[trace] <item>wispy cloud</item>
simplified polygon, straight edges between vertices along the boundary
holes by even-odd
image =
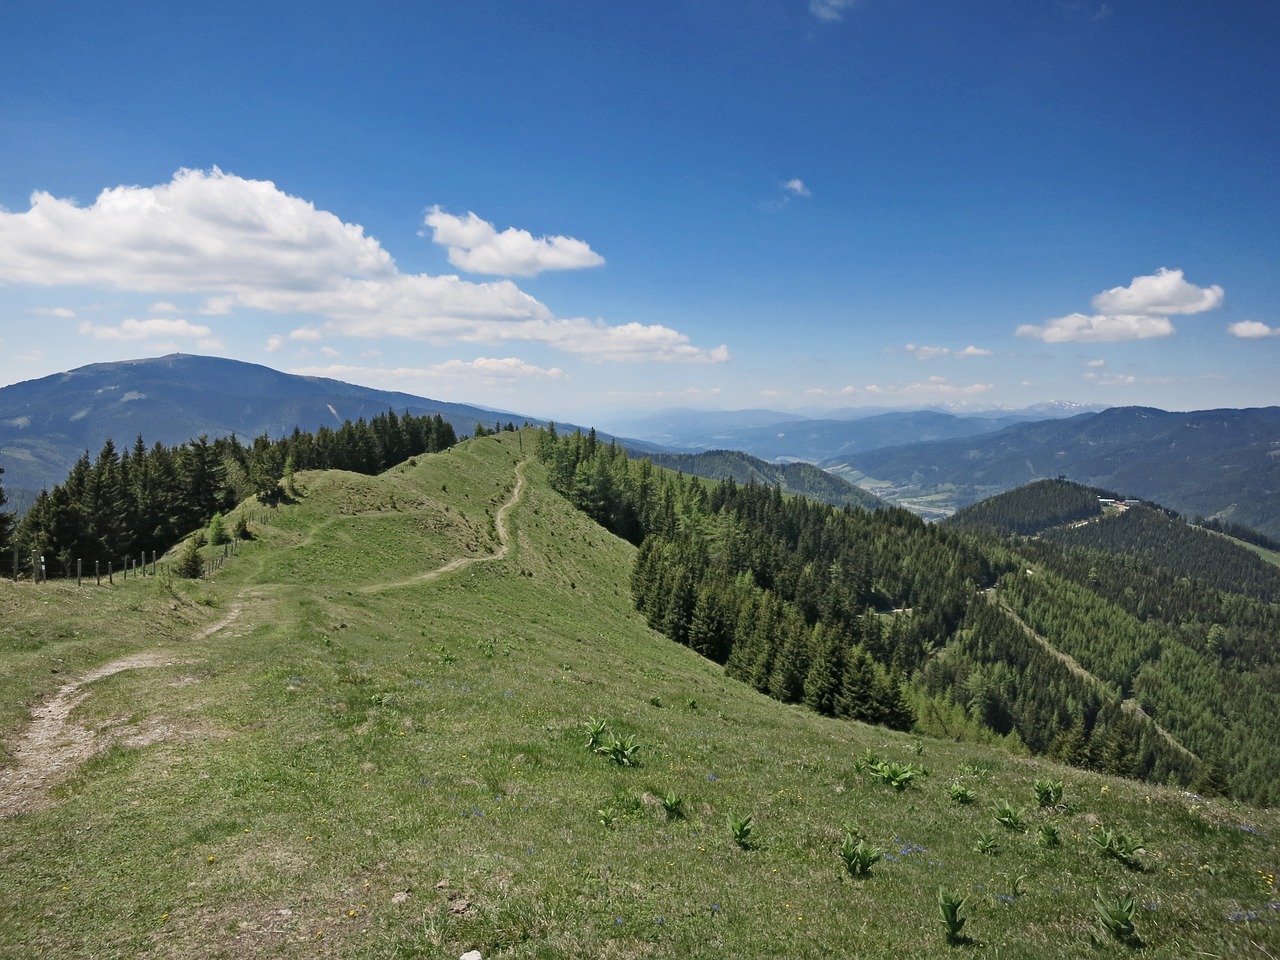
[[[945,346],[918,345],[910,342],[904,348],[905,352],[916,359],[922,361],[926,361],[948,356],[952,356],[962,359],[992,356],[994,351],[971,345],[957,351]]]
[[[1137,383],[1137,379],[1134,375],[1121,374],[1101,375],[1090,372],[1084,374],[1083,378],[1099,386],[1131,386]]]
[[[812,196],[812,192],[801,178],[792,178],[778,184],[779,194],[773,198],[762,203],[763,209],[770,212],[777,212],[787,207],[794,198],[808,198]]]
[[[1040,340],[1047,343],[1078,342],[1119,342],[1165,337],[1175,333],[1175,327],[1169,319],[1170,315],[1191,315],[1215,309],[1223,302],[1224,292],[1221,286],[1200,287],[1186,281],[1182,271],[1160,268],[1155,274],[1135,277],[1128,286],[1118,286],[1094,295],[1092,305],[1098,313],[1090,315],[1074,313],[1038,324],[1022,324],[1015,330],[1016,335]]]
[[[212,331],[208,326],[191,323],[184,319],[166,319],[156,318],[140,320],[130,318],[124,320],[117,326],[102,326],[83,320],[79,326],[79,332],[83,335],[99,340],[148,340],[164,338],[198,339],[212,337]]]
[[[402,386],[407,383],[436,384],[443,380],[467,383],[492,383],[501,381],[556,380],[568,379],[568,375],[558,367],[543,368],[515,357],[495,358],[480,357],[469,361],[455,359],[423,367],[382,367],[332,364],[321,366],[291,368],[290,372],[297,375],[322,377],[364,383],[398,384]]]
[[[877,395],[886,395],[900,397],[916,397],[976,395],[988,392],[995,388],[993,384],[974,383],[970,384],[952,384],[945,377],[933,376],[924,381],[913,382],[905,385],[886,385],[870,384],[865,387],[865,392]]]
[[[448,247],[448,259],[451,264],[468,272],[510,276],[534,276],[544,271],[581,269],[603,265],[606,260],[583,241],[563,236],[535,237],[528,231],[512,227],[500,232],[489,222],[470,212],[463,218],[443,212],[437,204],[427,211],[423,222],[431,228],[433,243]]]
[[[936,346],[919,345],[912,343],[908,343],[904,348],[907,353],[916,359],[922,361],[929,361],[940,357],[949,355],[952,351],[948,347]]]
[[[279,190],[272,182],[243,179],[214,168],[210,171],[180,170],[169,183],[151,187],[123,186],[104,190],[90,207],[37,191],[25,213],[0,212],[0,282],[49,287],[76,286],[141,293],[184,294],[202,297],[201,315],[222,318],[243,310],[318,317],[317,333],[367,338],[397,337],[417,340],[477,342],[538,341],[593,360],[716,363],[729,359],[727,347],[702,348],[691,343],[686,335],[664,326],[559,317],[508,279],[476,284],[453,275],[401,274],[389,253],[360,227]],[[508,270],[522,262],[530,269],[589,265],[600,260],[585,244],[565,238],[524,239],[524,231],[496,231],[479,219],[451,218],[444,229],[465,255]],[[141,335],[122,326],[116,339]]]
[[[842,19],[844,12],[855,5],[858,0],[810,0],[809,7],[811,13],[819,19],[826,21],[836,21]]]

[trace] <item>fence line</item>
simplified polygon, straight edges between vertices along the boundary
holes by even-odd
[[[128,556],[118,568],[115,558],[105,560],[93,559],[91,573],[84,558],[76,558],[73,563],[74,573],[69,569],[64,576],[54,575],[53,579],[66,582],[74,579],[78,587],[84,586],[84,582],[91,579],[94,586],[101,586],[104,578],[112,586],[117,575],[125,582],[131,577],[138,578],[155,577],[168,570],[172,563],[170,559],[161,558],[158,551],[151,550],[149,559],[145,550],[136,557]],[[13,568],[8,578],[15,584],[20,581],[37,584],[49,582],[49,560],[35,551],[25,565],[20,560],[16,548],[13,554]],[[238,554],[241,540],[234,540],[223,545],[220,555],[202,557],[203,577],[224,569],[227,561]]]

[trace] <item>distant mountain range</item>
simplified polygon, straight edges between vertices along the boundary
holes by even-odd
[[[889,446],[991,433],[1015,424],[1067,416],[1103,409],[1064,403],[1051,403],[1013,411],[996,410],[961,414],[932,409],[893,411],[874,409],[851,409],[831,412],[819,419],[769,410],[705,411],[673,410],[613,425],[616,432],[681,451],[736,449],[767,460],[796,460],[814,463]]]
[[[619,440],[632,454],[652,454],[661,462],[701,476],[752,478],[833,503],[860,502],[844,481],[930,517],[941,518],[966,505],[1041,478],[1057,476],[1163,504],[1190,516],[1214,517],[1280,538],[1280,407],[1174,413],[1139,406],[1081,413],[1078,405],[1050,404],[1024,410],[958,414],[937,410],[893,411],[843,410],[818,420],[769,410],[669,411],[618,425],[600,437]],[[470,434],[477,423],[546,423],[529,415],[363,387],[329,379],[286,374],[264,366],[227,359],[176,354],[164,357],[93,365],[0,388],[0,465],[11,508],[23,510],[39,490],[62,482],[77,456],[96,453],[108,437],[123,447],[140,434],[147,443],[179,444],[200,435],[281,436],[298,427],[307,431],[392,411],[445,417],[460,435]],[[795,460],[819,466],[844,480],[835,483],[813,472],[783,476],[777,466]],[[718,451],[712,458],[683,462],[658,455]],[[738,451],[759,459],[752,461],[723,452]]]
[[[1124,407],[1058,420],[1016,424],[990,434],[871,450],[823,461],[822,465],[895,502],[946,495],[955,509],[1040,478],[1063,476],[1082,484],[1106,488],[1124,496],[1157,501],[1189,516],[1212,517],[1247,526],[1274,537],[1280,536],[1280,407],[1174,412],[1142,407]]]
[[[331,379],[286,374],[264,366],[222,358],[175,354],[163,357],[92,365],[0,388],[0,466],[6,470],[2,479],[11,504],[21,510],[38,490],[63,482],[76,458],[87,450],[93,456],[109,437],[123,448],[141,434],[148,445],[159,442],[174,446],[204,434],[213,437],[236,434],[245,441],[266,433],[275,439],[292,432],[295,426],[307,431],[394,410],[419,416],[440,414],[461,435],[471,434],[477,424],[545,422],[519,414],[363,387]]]

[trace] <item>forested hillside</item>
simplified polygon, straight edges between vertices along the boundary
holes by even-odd
[[[439,415],[417,417],[388,411],[369,420],[346,421],[336,431],[325,426],[310,434],[295,428],[291,435],[274,441],[264,434],[245,446],[234,435],[209,441],[204,435],[172,448],[158,442],[149,448],[139,435],[131,448],[120,451],[110,438],[93,460],[86,451],[74,465],[65,481],[40,495],[21,521],[15,537],[19,569],[32,554],[44,556],[49,567],[71,576],[76,561],[120,564],[145,552],[163,552],[184,536],[252,495],[268,500],[288,495],[288,480],[296,470],[338,469],[373,475],[412,456],[444,449],[457,442],[455,429]],[[8,549],[0,553],[0,571],[13,573],[13,554]]]
[[[797,462],[785,463],[768,462],[743,452],[732,450],[714,450],[699,453],[666,454],[656,453],[646,455],[657,466],[714,480],[732,479],[739,484],[754,483],[767,486],[780,486],[783,492],[839,506],[856,506],[875,509],[886,505],[883,501],[846,480],[810,464]]]
[[[1100,551],[1140,560],[1221,590],[1236,592],[1275,603],[1280,601],[1280,568],[1225,537],[1188,523],[1163,511],[1136,505],[1100,522],[1045,531],[1044,538],[1064,546]]]
[[[1102,516],[1101,498],[1115,499],[1115,494],[1073,483],[1060,478],[1035,481],[1010,492],[993,496],[958,511],[942,523],[946,526],[974,530],[984,530],[1003,535],[1016,534],[1026,536],[1036,534],[1048,528]]]
[[[1153,501],[1188,516],[1205,516],[1251,527],[1275,539],[1280,532],[1280,407],[1169,412],[1151,408],[1127,407],[1065,419],[1015,425],[992,434],[867,451],[842,457],[840,473],[853,479],[873,478],[897,493],[892,499],[945,491],[958,508],[1038,479],[1063,475],[1084,484],[1116,490],[1124,496]]]
[[[544,431],[539,447],[554,486],[598,521],[641,546],[632,580],[633,600],[652,626],[724,666],[727,673],[784,702],[802,703],[822,713],[957,736],[1005,737],[1011,746],[1097,769],[1269,801],[1280,759],[1280,680],[1270,648],[1280,609],[1256,597],[1257,586],[1227,590],[1189,571],[1156,563],[1160,550],[1109,553],[928,525],[900,508],[871,513],[784,496],[777,488],[674,477],[581,433],[564,438]],[[1050,522],[1085,519],[1098,513],[1097,491],[1051,480],[1028,492],[1025,515],[977,512],[979,529],[995,522],[1010,530],[1039,530]],[[1252,569],[1257,557],[1233,546],[1242,569]],[[1121,516],[1075,528],[1103,530]],[[1223,563],[1219,581],[1235,568]]]

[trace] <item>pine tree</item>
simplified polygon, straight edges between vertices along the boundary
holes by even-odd
[[[10,554],[14,525],[14,514],[0,510],[0,562]],[[7,501],[3,486],[2,478],[0,480],[0,507],[4,506]],[[3,477],[4,469],[0,466],[0,478]]]
[[[805,677],[803,689],[803,702],[809,708],[829,716],[835,713],[837,695],[839,691],[842,665],[842,657],[837,637],[833,631],[826,629],[821,622],[814,626],[810,641],[811,653],[809,667]]]

